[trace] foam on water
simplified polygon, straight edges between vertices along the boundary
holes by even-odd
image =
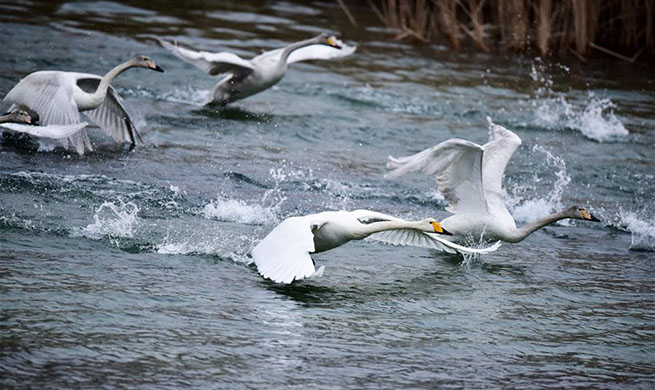
[[[571,103],[563,94],[552,90],[553,81],[550,76],[541,72],[533,65],[531,75],[533,80],[541,84],[536,90],[536,97],[531,101],[534,111],[536,125],[552,129],[568,128],[579,131],[586,137],[600,142],[614,140],[630,134],[614,112],[616,105],[608,98],[599,98],[592,92],[587,92],[587,98],[578,105]],[[569,68],[563,68],[567,73]]]
[[[217,234],[213,234],[211,238],[204,234],[193,234],[189,237],[174,240],[170,238],[170,232],[168,232],[161,243],[155,245],[155,251],[160,254],[197,255],[212,255],[237,262],[242,263],[249,263],[252,261],[248,255],[250,249],[254,246],[253,242],[253,238],[243,235],[236,237],[231,235]]]
[[[543,196],[538,196],[534,197],[537,192],[537,183],[544,179],[536,176],[531,184],[516,184],[509,186],[511,193],[506,193],[504,197],[507,206],[517,222],[528,223],[535,221],[563,208],[561,201],[563,193],[566,187],[571,180],[567,173],[565,161],[560,157],[554,155],[546,149],[538,145],[534,145],[532,148],[533,153],[540,153],[545,155],[547,168],[554,170],[555,180],[551,190]],[[566,219],[559,223],[566,224]]]
[[[94,239],[108,238],[112,239],[123,238],[134,238],[134,232],[140,220],[137,215],[140,210],[136,204],[119,199],[117,202],[103,202],[96,210],[94,216],[94,222],[72,233],[73,236],[82,236]]]

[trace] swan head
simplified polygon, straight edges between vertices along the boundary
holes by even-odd
[[[570,207],[567,211],[568,216],[573,219],[585,220],[589,221],[600,222],[600,220],[594,216],[584,207],[575,205]]]
[[[138,67],[142,67],[160,72],[164,72],[164,70],[155,63],[150,57],[143,55],[139,55],[132,60],[132,66]]]
[[[33,124],[32,118],[28,112],[23,110],[17,110],[10,113],[10,118],[12,122],[18,123]]]
[[[333,35],[329,35],[325,33],[321,33],[316,39],[318,43],[333,47],[337,49],[341,49],[342,47],[342,43],[337,37]]]
[[[441,223],[434,219],[430,218],[429,218],[421,222],[427,223],[424,230],[428,232],[433,232],[438,234],[447,235],[452,235],[452,234],[442,227]]]

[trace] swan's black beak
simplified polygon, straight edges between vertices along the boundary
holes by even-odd
[[[600,222],[602,221],[591,214],[589,214],[589,220],[592,221],[596,222]]]
[[[452,233],[449,232],[445,229],[444,229],[440,223],[435,221],[436,222],[431,222],[431,224],[433,228],[435,233],[438,233],[444,235],[451,235],[452,237]]]
[[[601,222],[601,221],[586,210],[582,210],[581,215],[582,213],[582,218],[585,220],[597,222]]]
[[[154,68],[150,68],[156,71],[161,72],[163,73],[164,71],[160,66],[155,64],[155,67]]]

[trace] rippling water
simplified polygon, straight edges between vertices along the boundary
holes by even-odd
[[[2,43],[0,94],[4,95],[21,77],[35,70],[58,69],[102,74],[135,54],[150,54],[167,72],[160,74],[139,69],[126,72],[113,83],[125,99],[147,144],[130,151],[117,147],[97,129],[91,132],[97,151],[82,157],[33,142],[4,138],[0,148],[0,385],[5,388],[538,388],[652,388],[655,383],[655,206],[652,199],[655,192],[655,79],[649,70],[613,62],[559,65],[535,60],[450,51],[438,45],[418,47],[392,41],[380,28],[350,27],[335,2],[229,2],[185,1],[175,6],[143,1],[124,2],[0,1]],[[288,216],[332,209],[368,208],[408,218],[448,215],[431,179],[416,174],[394,182],[383,179],[386,155],[408,155],[453,136],[485,143],[487,115],[517,132],[524,142],[510,163],[505,180],[507,204],[521,224],[573,203],[587,204],[604,224],[569,222],[547,227],[517,245],[505,244],[494,254],[471,260],[426,250],[357,242],[316,256],[317,263],[326,265],[325,277],[282,287],[263,280],[249,263],[248,252],[271,228]],[[338,61],[294,64],[276,87],[219,111],[199,106],[216,82],[173,56],[149,38],[154,34],[208,50],[229,50],[248,56],[324,31],[340,31],[343,38],[360,45],[354,56]],[[361,14],[362,25],[377,25],[374,15]]]

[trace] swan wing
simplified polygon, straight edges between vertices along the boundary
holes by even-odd
[[[311,60],[327,60],[349,56],[355,52],[357,48],[356,46],[346,44],[339,40],[337,40],[337,44],[341,47],[339,48],[321,44],[315,44],[303,47],[292,51],[287,60],[287,64]],[[281,48],[265,52],[256,57],[252,60],[255,64],[263,60],[275,62],[278,62],[285,48]]]
[[[326,222],[312,216],[303,216],[301,217],[292,217],[285,220],[276,227],[252,250],[251,254],[259,273],[264,277],[278,283],[288,284],[295,280],[299,280],[310,277],[322,272],[323,269],[315,270],[314,262],[309,254],[315,251],[313,230]]]
[[[233,72],[241,74],[248,74],[252,72],[254,68],[251,62],[243,59],[237,55],[232,53],[226,52],[213,53],[204,51],[197,51],[180,47],[176,44],[172,44],[160,38],[157,38],[162,46],[170,51],[179,58],[195,66],[211,75],[216,75],[229,72]]]
[[[448,253],[479,254],[483,254],[492,252],[496,250],[500,247],[500,241],[487,248],[473,248],[462,246],[442,238],[436,234],[412,229],[398,229],[394,230],[389,230],[376,233],[369,236],[368,239],[393,245],[412,246],[424,247],[433,249]]]
[[[472,142],[455,138],[445,141],[412,156],[397,158],[390,156],[387,166],[391,170],[385,177],[392,178],[398,177],[410,172],[420,171],[436,178],[439,190],[449,204],[447,210],[453,213],[466,213],[470,212],[480,214],[487,212],[487,205],[483,188],[482,173],[483,147]]]
[[[502,179],[507,165],[516,150],[522,144],[521,140],[516,134],[500,125],[493,123],[490,117],[486,117],[489,123],[489,142],[484,145],[484,153],[482,165],[482,174],[484,182],[484,193],[490,208],[497,211],[503,211],[509,215],[509,214],[502,198]]]
[[[58,125],[38,126],[13,123],[8,123],[0,124],[0,126],[13,131],[28,134],[34,136],[55,139],[67,138],[71,136],[84,128],[88,124],[85,122],[81,122],[81,123],[69,125]]]
[[[64,125],[81,123],[81,117],[73,96],[73,89],[76,79],[66,72],[52,71],[41,71],[30,74],[23,79],[5,96],[4,101],[19,106],[26,107],[37,114],[41,125]]]
[[[132,121],[123,104],[123,100],[115,89],[109,85],[105,99],[97,108],[83,112],[108,135],[112,137],[115,141],[123,143],[127,140],[132,143],[136,143],[135,135],[140,141],[141,139]],[[102,77],[90,74],[86,74],[80,76],[77,80],[77,85],[86,92],[92,93],[97,90]]]

